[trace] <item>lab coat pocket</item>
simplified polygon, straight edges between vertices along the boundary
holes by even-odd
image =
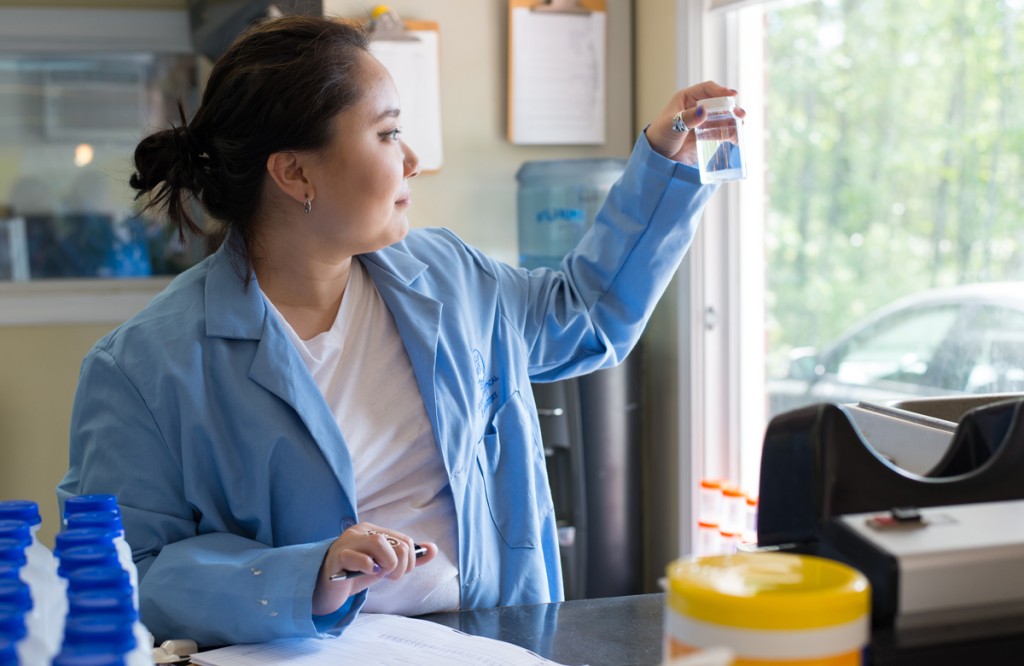
[[[538,488],[546,488],[547,481],[542,448],[535,437],[529,411],[517,391],[499,408],[481,441],[477,453],[477,464],[482,477],[490,514],[497,529],[505,543],[511,548],[534,548],[540,543],[540,523],[551,509],[550,503],[538,497]]]

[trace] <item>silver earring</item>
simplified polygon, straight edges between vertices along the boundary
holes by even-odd
[[[303,209],[306,214],[310,213],[312,209],[312,202],[310,198],[306,197]]]

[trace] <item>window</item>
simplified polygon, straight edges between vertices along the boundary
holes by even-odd
[[[20,53],[0,54],[0,162],[4,167],[0,172],[0,280],[138,277],[175,274],[196,261],[198,248],[180,245],[161,218],[142,214],[128,185],[133,148],[144,135],[175,120],[178,99],[191,106],[196,95],[196,61],[194,56],[172,54]]]
[[[742,106],[748,111],[747,137],[763,155],[762,170],[719,195],[729,224],[728,262],[706,266],[703,279],[731,284],[763,284],[754,296],[748,288],[731,305],[739,313],[723,336],[760,336],[754,355],[733,344],[729,380],[737,406],[725,415],[706,415],[706,420],[728,419],[732,432],[745,432],[728,466],[748,491],[756,493],[761,439],[767,419],[779,410],[771,391],[783,382],[797,398],[819,401],[849,397],[812,388],[824,376],[884,389],[872,399],[884,400],[927,390],[935,395],[1024,388],[1024,347],[1017,316],[974,310],[962,319],[951,308],[931,312],[935,319],[918,321],[913,329],[889,328],[885,335],[842,346],[845,334],[866,324],[896,299],[960,285],[1018,281],[1018,293],[1024,283],[1024,106],[1021,92],[1024,75],[1024,0],[966,0],[941,4],[924,0],[798,0],[765,2],[714,0],[712,6],[733,6],[706,14],[703,72],[740,89]],[[746,210],[763,210],[763,222],[752,228]],[[999,307],[1013,300],[1003,293]]]

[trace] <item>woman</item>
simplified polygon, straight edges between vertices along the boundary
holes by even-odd
[[[559,271],[517,269],[492,260],[443,229],[408,229],[409,180],[418,174],[417,158],[401,140],[399,99],[387,71],[368,53],[365,34],[351,25],[323,18],[289,17],[264,22],[240,37],[215,64],[194,120],[141,141],[131,185],[163,205],[182,231],[196,230],[187,210],[192,196],[228,228],[220,250],[180,276],[141,313],[100,340],[84,361],[72,417],[71,466],[57,494],[110,493],[117,495],[141,578],[141,617],[157,638],[188,637],[205,646],[342,632],[360,610],[408,614],[554,601],[562,598],[556,527],[530,382],[571,377],[620,362],[632,348],[693,236],[701,208],[713,190],[700,185],[694,163],[693,126],[700,122],[697,99],[736,93],[711,82],[680,91],[641,137],[622,179],[613,189],[596,223]],[[412,553],[414,541],[427,549],[419,560]],[[344,570],[362,575],[331,580]]]

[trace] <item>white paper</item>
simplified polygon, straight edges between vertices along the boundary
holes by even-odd
[[[286,664],[290,666],[336,666],[340,664],[372,664],[376,666],[483,666],[560,666],[516,645],[488,638],[471,636],[430,621],[385,614],[361,614],[339,638],[284,639],[267,643],[234,646],[193,654],[190,661],[200,666],[265,666]]]
[[[605,13],[596,11],[585,14],[570,14],[533,11],[529,8],[517,7],[512,10],[512,74],[511,139],[516,144],[603,144],[605,140],[605,62],[606,58]]]
[[[375,40],[371,42],[370,51],[387,69],[395,82],[401,105],[401,137],[418,156],[421,170],[428,171],[439,169],[443,164],[440,100],[439,61],[439,32],[426,30],[412,30],[408,34],[418,39],[406,41]]]

